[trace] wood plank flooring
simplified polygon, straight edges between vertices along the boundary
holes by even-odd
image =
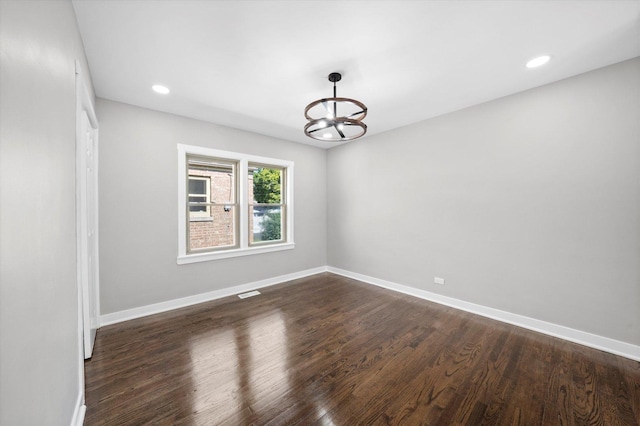
[[[640,363],[620,357],[328,273],[317,275],[260,290],[262,295],[246,299],[231,297],[99,329],[93,357],[86,362],[86,425],[454,425],[638,425],[640,421]]]

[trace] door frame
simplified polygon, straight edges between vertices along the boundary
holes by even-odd
[[[79,377],[82,402],[84,408],[84,392],[85,326],[91,327],[84,322],[84,308],[87,301],[83,292],[84,278],[88,272],[88,251],[81,231],[86,228],[87,221],[86,210],[83,205],[82,190],[88,184],[92,185],[95,192],[94,218],[96,226],[93,247],[95,255],[94,298],[96,309],[95,328],[99,328],[100,305],[99,288],[99,257],[98,218],[98,122],[93,101],[88,88],[90,84],[88,78],[84,73],[78,60],[75,62],[76,108],[76,250],[78,313],[78,339]],[[81,142],[83,137],[82,124],[82,116],[85,112],[93,129],[96,143],[96,148],[93,156],[95,181],[92,183],[88,183],[83,165],[86,153]]]

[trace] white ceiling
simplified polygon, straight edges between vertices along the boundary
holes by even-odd
[[[365,120],[368,136],[558,80],[640,55],[640,0],[556,1],[551,0],[525,1],[352,1],[87,0],[73,0],[97,95],[104,98],[325,148],[337,145],[315,141],[303,135],[305,105],[333,93],[326,76],[336,70],[344,75],[337,87],[338,95],[363,101],[370,110]],[[526,69],[526,61],[541,54],[552,54],[552,61],[542,68]],[[152,84],[162,84],[172,89],[169,95],[158,95],[151,90]]]

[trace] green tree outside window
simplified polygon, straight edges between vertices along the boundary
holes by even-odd
[[[280,204],[282,199],[281,190],[281,183],[282,169],[265,168],[261,167],[254,170],[253,175],[253,193],[255,202],[263,204]],[[279,211],[266,211],[263,219],[261,223],[261,233],[260,240],[265,241],[277,240],[281,239],[281,206],[273,209]]]

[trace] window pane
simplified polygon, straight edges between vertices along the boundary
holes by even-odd
[[[189,181],[189,188],[188,190],[189,194],[206,194],[207,192],[206,183],[207,183],[205,179],[196,179],[190,178]]]
[[[209,205],[189,205],[190,218],[197,217],[209,217]],[[190,203],[209,203],[208,202],[207,196],[195,196],[189,195],[188,199]]]
[[[187,243],[188,251],[204,251],[221,248],[228,248],[237,246],[237,215],[238,209],[235,204],[236,196],[236,177],[237,163],[233,161],[200,156],[188,156],[187,160],[188,184],[187,204],[186,209],[188,213],[187,234]]]
[[[282,191],[283,173],[283,169],[266,166],[249,164],[248,184],[249,194],[249,204],[279,204],[283,203]]]
[[[266,241],[282,240],[282,222],[282,206],[250,206],[250,243]]]
[[[204,219],[198,218],[189,222],[189,251],[217,248],[236,245],[235,234],[235,227],[237,207],[234,205],[216,205],[207,207],[210,209],[210,215]]]

